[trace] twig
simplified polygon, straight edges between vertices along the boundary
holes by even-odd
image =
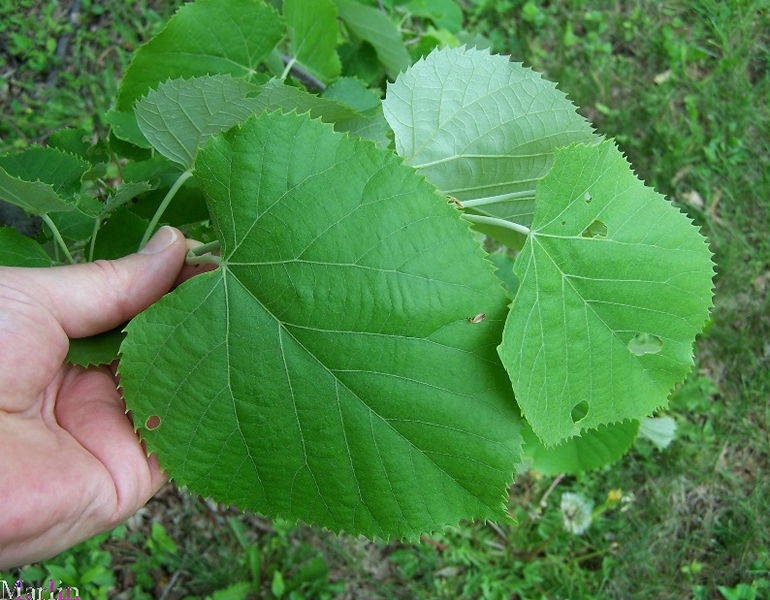
[[[289,73],[308,87],[317,90],[322,91],[327,87],[324,83],[308,72],[297,63],[295,58],[279,52],[279,55],[285,66],[289,67]]]
[[[61,62],[67,52],[68,46],[77,21],[80,8],[81,0],[73,0],[68,11],[68,21],[70,26],[70,30],[61,36],[57,42],[56,54],[57,61]],[[52,86],[57,82],[60,68],[54,68],[49,75],[46,81],[47,85]]]
[[[565,476],[564,474],[559,474],[553,481],[540,500],[539,505],[542,509],[545,507],[547,499],[552,492]]]

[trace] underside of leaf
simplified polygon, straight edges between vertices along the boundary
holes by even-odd
[[[487,51],[462,47],[435,51],[416,63],[389,85],[383,105],[385,116],[396,136],[396,152],[417,169],[443,193],[456,198],[477,214],[501,218],[525,226],[530,225],[534,211],[534,200],[536,183],[548,172],[556,149],[574,142],[588,142],[595,139],[590,124],[575,112],[575,107],[555,85],[519,63],[512,63],[507,56],[492,55]],[[498,237],[505,231],[489,230],[489,234]],[[505,244],[516,246],[514,242],[501,238]]]

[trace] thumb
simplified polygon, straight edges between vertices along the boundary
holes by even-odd
[[[142,311],[171,289],[184,263],[186,247],[183,235],[176,229],[168,226],[160,228],[141,251],[113,261],[100,260],[90,263],[42,269],[14,269],[14,278],[18,286],[35,293],[35,299],[53,314],[69,337],[83,337],[97,334],[115,327]]]

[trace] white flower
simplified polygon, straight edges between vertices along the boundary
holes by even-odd
[[[591,524],[592,518],[592,503],[579,494],[569,493],[564,493],[561,498],[561,502],[560,507],[562,512],[565,529],[574,534],[581,534],[585,532]]]

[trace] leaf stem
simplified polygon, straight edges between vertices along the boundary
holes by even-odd
[[[296,57],[293,57],[289,59],[289,60],[286,64],[280,78],[281,80],[285,80],[286,78],[289,74],[296,63]]]
[[[139,249],[143,248],[147,243],[154,232],[163,214],[183,183],[192,176],[191,170],[186,170],[180,175],[168,191],[156,211],[144,234],[139,246]]]
[[[58,246],[63,252],[66,257],[71,264],[74,264],[75,262],[57,227],[47,214],[42,214],[40,218],[44,221],[51,231]]]
[[[524,235],[531,235],[531,230],[525,226],[509,221],[500,218],[469,214],[462,214],[461,217],[473,223],[485,225],[490,225],[504,228],[512,230]],[[467,202],[463,204],[467,206]]]
[[[189,250],[185,259],[186,264],[194,266],[202,264],[212,264],[217,265],[221,264],[221,260],[220,256],[208,253],[218,250],[221,246],[219,239],[211,242],[197,246]]]
[[[188,252],[185,262],[188,265],[194,266],[202,264],[208,264],[221,265],[221,257],[217,255],[209,254],[198,256],[191,254],[191,252]]]
[[[472,207],[488,205],[515,199],[523,199],[534,198],[534,194],[533,190],[523,190],[523,191],[504,194],[462,201],[465,207]]]
[[[98,232],[101,226],[102,221],[101,217],[97,217],[94,224],[94,227],[90,242],[88,256],[88,260],[89,262],[93,261],[95,247],[95,243]]]
[[[198,257],[210,252],[217,250],[222,246],[219,240],[215,240],[208,243],[202,244],[193,248],[188,251],[188,257]]]

